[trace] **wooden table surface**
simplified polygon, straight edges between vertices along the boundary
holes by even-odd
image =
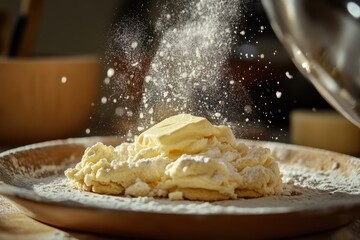
[[[7,200],[0,196],[0,239],[9,240],[18,240],[22,239],[27,240],[51,240],[49,239],[59,240],[80,239],[78,240],[87,239],[92,239],[97,240],[104,239],[112,239],[98,236],[92,236],[88,234],[74,233],[63,231],[39,222],[28,217],[23,214],[18,210]]]

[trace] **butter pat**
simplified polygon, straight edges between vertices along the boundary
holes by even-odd
[[[160,150],[166,154],[196,154],[206,149],[209,137],[215,137],[223,141],[227,141],[231,144],[234,144],[235,139],[230,129],[224,126],[213,126],[207,119],[186,114],[181,114],[166,119],[141,134],[137,140],[137,143],[145,148],[150,147],[159,147]]]
[[[210,201],[232,199],[243,197],[257,197],[281,194],[283,189],[281,177],[278,166],[269,149],[257,147],[250,148],[244,144],[236,140],[230,128],[223,126],[214,126],[207,119],[186,114],[181,114],[166,119],[144,132],[132,143],[123,143],[116,147],[107,146],[101,143],[96,144],[86,150],[81,160],[76,166],[65,171],[65,175],[70,179],[71,184],[75,187],[83,190],[106,194],[121,195],[136,197],[148,196],[157,197],[167,197],[172,200],[180,200],[184,199]]]

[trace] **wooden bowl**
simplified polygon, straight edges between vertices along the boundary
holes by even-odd
[[[46,140],[70,137],[75,136],[84,131],[91,115],[92,111],[92,104],[96,99],[100,85],[101,67],[99,60],[94,57],[53,57],[55,58],[0,59],[0,143],[5,144],[22,144]]]

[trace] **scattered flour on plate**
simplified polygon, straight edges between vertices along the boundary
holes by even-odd
[[[45,201],[56,202],[67,205],[76,206],[96,207],[116,210],[145,211],[164,213],[193,214],[242,214],[246,213],[253,214],[279,213],[284,212],[317,209],[329,209],[336,207],[347,205],[359,204],[360,182],[356,174],[345,177],[336,171],[326,173],[322,172],[318,172],[298,164],[280,164],[280,166],[284,181],[292,185],[295,194],[291,196],[277,196],[249,199],[243,199],[211,202],[181,201],[173,201],[166,199],[156,199],[149,197],[143,197],[135,198],[104,195],[89,192],[85,192],[70,188],[68,180],[62,176],[56,175],[52,177],[40,179],[29,184],[27,188],[31,188],[34,193]]]
[[[356,158],[324,151],[290,145],[258,142],[256,145],[270,148],[280,160],[279,164],[284,182],[292,186],[291,195],[275,196],[250,199],[242,199],[210,202],[190,201],[173,201],[166,199],[156,199],[149,197],[134,198],[106,195],[80,191],[69,186],[69,181],[63,174],[64,170],[73,166],[79,159],[68,158],[58,165],[49,164],[35,167],[15,158],[0,162],[2,178],[0,182],[0,191],[4,193],[41,202],[53,202],[72,207],[92,207],[104,209],[128,211],[143,211],[161,213],[192,214],[252,214],[275,213],[294,211],[303,211],[320,210],[329,211],[338,207],[342,209],[360,205],[360,161]],[[310,161],[316,168],[324,166],[326,170],[316,170],[312,167],[306,167]],[[41,158],[42,154],[36,155]],[[91,144],[96,140],[92,139]]]

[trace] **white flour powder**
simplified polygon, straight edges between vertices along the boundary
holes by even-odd
[[[359,159],[326,151],[283,144],[244,141],[245,143],[270,148],[274,154],[280,159],[280,171],[283,176],[283,181],[292,186],[292,195],[276,196],[251,199],[245,199],[211,202],[181,201],[173,201],[166,199],[156,199],[148,197],[132,198],[98,194],[89,192],[84,192],[71,188],[67,179],[62,172],[79,159],[66,159],[61,164],[55,165],[48,164],[36,167],[26,162],[13,158],[0,163],[2,179],[6,184],[0,183],[1,191],[42,202],[58,202],[63,205],[92,207],[96,207],[117,210],[146,211],[162,213],[172,213],[185,214],[189,213],[204,214],[220,213],[229,214],[244,213],[251,214],[274,213],[278,212],[319,210],[330,211],[336,207],[342,208],[360,204],[360,163]],[[310,163],[311,167],[307,167]]]
[[[144,46],[147,38],[143,25],[136,20],[120,23],[112,37],[108,55],[115,58],[120,56],[131,73],[126,77],[121,67],[117,70],[114,83],[114,92],[120,93],[120,98],[116,100],[118,105],[115,111],[116,115],[121,117],[121,121],[132,119],[132,123],[138,120],[137,129],[131,129],[128,135],[131,139],[132,133],[137,133],[168,117],[181,113],[186,113],[205,117],[215,124],[235,125],[234,129],[239,129],[238,135],[253,123],[244,120],[245,118],[250,119],[256,113],[247,110],[251,104],[247,94],[241,87],[241,83],[233,79],[228,66],[230,54],[235,40],[234,36],[239,34],[241,26],[239,22],[243,17],[244,1],[194,0],[196,1],[183,0],[175,2],[161,3],[158,7],[161,13],[155,24],[155,36],[151,48],[157,50],[147,54],[152,56],[149,67],[143,80],[140,109],[132,104],[133,100],[139,92],[135,93],[131,86],[136,85],[136,78],[143,67],[144,58],[147,58]],[[110,69],[117,68],[117,62],[109,62]]]
[[[359,176],[355,173],[347,177],[336,171],[326,173],[315,171],[300,165],[281,164],[281,171],[283,174],[285,182],[289,182],[294,186],[292,190],[294,194],[291,196],[278,196],[250,199],[233,200],[213,202],[175,201],[171,201],[167,199],[156,199],[147,197],[133,198],[105,195],[88,192],[83,192],[69,187],[68,181],[65,177],[57,175],[53,177],[40,179],[38,181],[30,183],[27,187],[32,189],[38,196],[49,201],[61,202],[65,204],[71,204],[121,210],[148,211],[162,213],[174,213],[187,214],[191,213],[200,214],[207,214],[222,213],[226,214],[247,213],[255,214],[285,212],[293,210],[331,209],[331,207],[348,205],[359,204],[360,185]]]
[[[232,1],[202,0],[186,2],[186,7],[175,13],[170,12],[164,15],[158,22],[157,29],[162,35],[158,49],[152,60],[148,74],[145,78],[141,112],[140,116],[141,124],[138,130],[142,130],[167,117],[182,112],[205,116],[209,119],[224,119],[225,114],[224,110],[230,107],[226,105],[232,104],[228,94],[228,84],[222,82],[225,71],[225,63],[230,54],[232,41],[231,22],[238,12],[240,2]]]

